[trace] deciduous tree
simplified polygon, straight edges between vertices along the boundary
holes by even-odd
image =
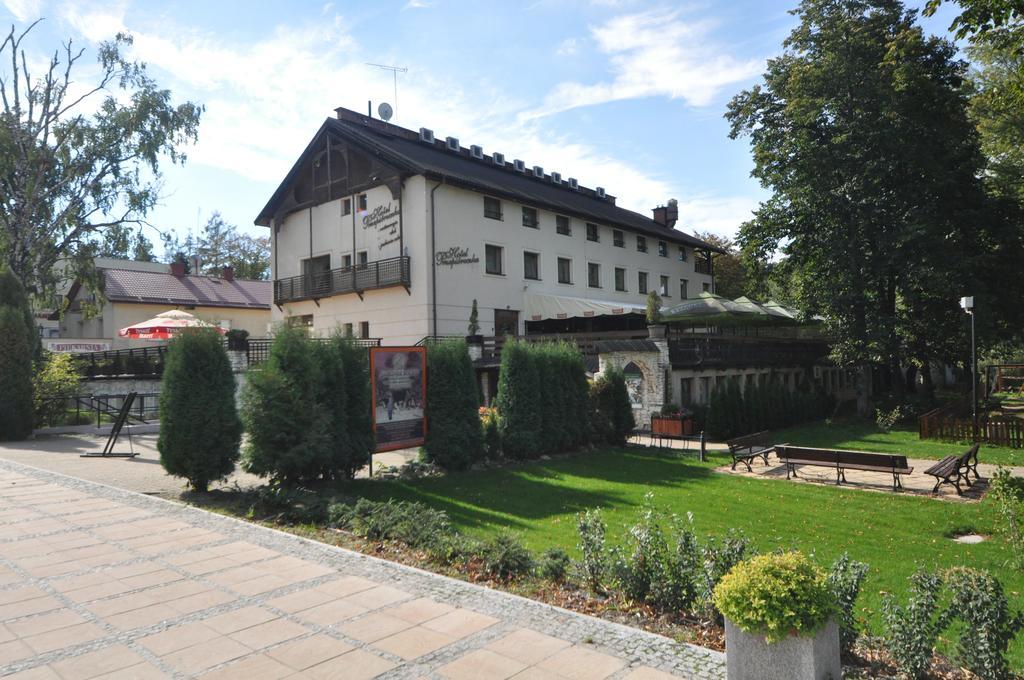
[[[57,281],[56,263],[65,261],[64,275],[99,291],[99,278],[92,264],[93,247],[110,228],[141,224],[158,199],[161,161],[184,162],[183,147],[196,140],[202,107],[190,102],[174,105],[170,91],[160,88],[147,72],[145,65],[125,58],[124,52],[133,43],[130,35],[120,34],[97,48],[98,74],[91,79],[79,64],[86,52],[67,41],[37,73],[26,53],[33,24],[23,31],[13,28],[0,45],[0,125],[0,256],[12,269],[31,295],[51,294]]]

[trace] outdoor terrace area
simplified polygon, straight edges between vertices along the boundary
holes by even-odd
[[[274,304],[279,305],[285,303],[353,293],[361,295],[363,291],[398,286],[408,287],[410,283],[410,259],[407,255],[355,265],[274,280]]]

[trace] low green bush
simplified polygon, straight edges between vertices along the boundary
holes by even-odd
[[[576,566],[581,578],[592,592],[602,592],[608,569],[608,555],[606,543],[606,537],[607,527],[600,510],[592,509],[579,514],[577,518],[577,528],[579,536],[579,542],[578,547],[582,555],[582,559]]]
[[[779,642],[794,632],[805,637],[815,634],[835,612],[835,603],[824,572],[803,554],[795,551],[762,555],[736,565],[723,577],[714,590],[714,600],[717,607],[726,617],[746,632],[764,635],[768,642]]]
[[[1024,479],[1013,476],[1009,470],[1000,466],[990,479],[990,489],[985,501],[994,505],[997,517],[996,527],[1005,538],[1010,548],[1012,565],[1018,569],[1024,569]]]
[[[66,416],[70,400],[78,394],[81,380],[71,354],[44,352],[33,379],[33,393],[35,425],[39,427],[59,425]]]
[[[251,518],[256,518],[292,524],[321,524],[328,520],[328,510],[331,500],[312,490],[299,487],[287,487],[279,485],[263,485],[251,492],[247,514]]]
[[[488,574],[503,581],[507,581],[530,574],[534,568],[535,562],[533,556],[517,535],[509,532],[502,532],[483,542],[481,555],[484,569]]]
[[[949,569],[943,576],[951,595],[950,610],[962,624],[956,646],[957,658],[960,664],[981,678],[996,680],[1002,680],[1011,676],[1005,653],[1016,635],[1024,626],[1024,615],[1020,612],[1011,612],[1004,590],[998,580],[986,571],[965,567]]]
[[[568,575],[571,564],[571,559],[568,553],[563,549],[556,547],[550,547],[543,552],[538,563],[538,573],[544,578],[556,583],[561,583],[565,581]]]
[[[332,504],[327,510],[327,518],[330,525],[351,530],[355,534],[374,541],[397,540],[414,549],[430,549],[436,542],[456,533],[446,513],[420,503],[389,500],[384,502],[376,502],[361,498],[354,505]]]
[[[910,584],[905,604],[901,604],[890,594],[884,595],[882,608],[886,647],[902,673],[912,679],[927,677],[938,636],[949,622],[949,611],[940,607],[943,582],[940,576],[919,568],[909,579]]]
[[[828,575],[828,584],[837,605],[837,622],[839,627],[841,648],[844,654],[849,654],[859,635],[861,625],[856,616],[855,605],[861,586],[869,571],[868,565],[851,559],[847,553],[843,553],[831,566]]]

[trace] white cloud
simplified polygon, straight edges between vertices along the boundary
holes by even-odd
[[[523,114],[524,118],[536,118],[575,108],[620,100],[659,96],[683,100],[693,106],[706,106],[712,103],[724,86],[743,81],[757,75],[764,63],[759,60],[737,60],[712,43],[709,37],[713,25],[706,21],[684,22],[678,10],[669,12],[647,12],[616,17],[590,30],[599,50],[609,56],[612,80],[593,84],[570,82],[560,83],[549,93],[541,107]]]
[[[42,15],[43,0],[3,0],[3,4],[10,13],[20,22],[33,21],[39,19]]]
[[[434,4],[434,2],[427,0],[408,0],[408,2],[404,5],[403,10],[412,9],[424,9],[432,7]]]
[[[567,38],[560,43],[556,49],[556,56],[571,56],[576,54],[578,50],[578,42],[576,38]]]
[[[130,30],[135,39],[131,57],[147,62],[157,81],[180,97],[206,105],[197,145],[188,151],[190,161],[273,186],[282,179],[320,124],[338,105],[364,112],[367,99],[393,102],[392,74],[365,65],[368,55],[348,31],[349,24],[338,15],[297,27],[277,27],[259,40],[237,45],[189,27],[162,25],[144,31],[125,24],[124,12],[107,7],[96,12],[65,11],[64,19],[93,42],[109,38],[119,30]],[[578,178],[583,186],[604,186],[619,205],[649,215],[651,208],[676,195],[680,200],[680,227],[731,234],[746,216],[741,214],[753,200],[708,197],[686,200],[681,190],[664,178],[653,176],[634,160],[616,158],[570,134],[555,134],[546,120],[518,116],[532,103],[513,99],[501,85],[475,82],[459,85],[460,80],[417,70],[398,77],[399,101],[393,122],[408,128],[431,127],[438,136],[458,136],[464,145],[481,144],[487,153],[495,151]],[[400,54],[374,55],[386,63],[402,64]],[[254,214],[268,195],[251,199]]]
[[[758,207],[759,200],[752,196],[741,196],[725,197],[710,195],[679,198],[679,221],[675,228],[691,233],[696,232],[710,232],[723,236],[734,238],[741,224],[751,219],[753,211]]]

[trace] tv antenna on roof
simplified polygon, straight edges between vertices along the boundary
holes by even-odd
[[[398,105],[397,84],[397,75],[399,72],[404,73],[408,73],[408,68],[365,62],[366,65],[379,68],[387,71],[391,71],[393,75],[394,89],[394,110],[397,110]]]

